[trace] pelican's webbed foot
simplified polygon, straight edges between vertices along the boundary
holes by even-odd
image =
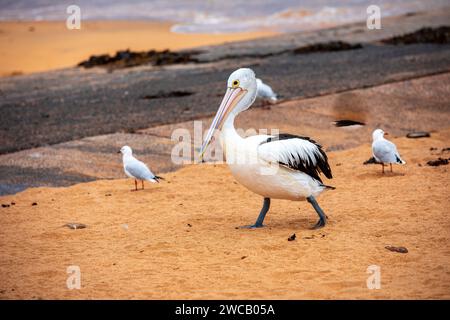
[[[270,198],[264,198],[264,203],[259,215],[254,225],[241,226],[240,228],[252,229],[264,227],[263,222],[266,215],[270,207]]]
[[[326,224],[326,216],[325,214],[318,204],[316,200],[313,196],[310,196],[306,198],[307,200],[313,207],[316,211],[319,216],[319,221],[311,228],[314,229],[318,229],[324,227]]]

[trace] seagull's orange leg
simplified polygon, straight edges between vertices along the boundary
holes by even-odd
[[[390,172],[392,173],[393,172],[392,167],[392,163],[390,163]]]
[[[385,172],[384,169],[384,165],[385,164],[381,163],[382,167],[382,174],[386,173]]]
[[[137,191],[138,190],[137,187],[137,181],[135,178],[134,182],[135,180],[135,190],[131,190],[133,191]]]
[[[141,180],[142,186],[142,190],[144,190],[144,182],[145,181]]]

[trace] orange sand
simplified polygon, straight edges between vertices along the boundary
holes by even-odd
[[[366,145],[350,150],[328,153],[335,179],[325,181],[338,189],[322,194],[318,200],[330,219],[326,228],[315,231],[309,229],[318,219],[309,203],[274,200],[266,221],[268,227],[256,230],[234,229],[238,226],[254,222],[263,200],[236,183],[225,165],[193,165],[165,175],[166,181],[137,192],[129,192],[133,185],[132,180],[106,180],[76,185],[68,188],[36,188],[14,195],[0,198],[2,204],[16,202],[14,206],[0,209],[0,298],[60,299],[99,298],[190,299],[239,298],[298,299],[375,298],[450,299],[450,218],[448,214],[450,207],[449,166],[429,167],[425,161],[439,157],[450,157],[449,153],[439,154],[441,148],[449,147],[450,129],[433,135],[428,139],[394,139],[408,165],[395,167],[394,174],[381,175],[379,165],[361,165],[371,155],[370,146]],[[81,270],[82,290],[68,290],[66,286],[66,267],[77,264]],[[370,290],[366,288],[367,267],[373,264],[381,266],[381,290]],[[71,230],[61,226],[69,221],[87,224],[87,229]],[[385,250],[386,245],[405,246],[410,253],[402,254]],[[288,243],[287,238],[295,232],[297,240]]]
[[[129,49],[137,51],[155,49],[159,50],[168,49],[174,50],[206,45],[221,44],[227,42],[251,39],[275,34],[271,32],[253,32],[226,34],[178,34],[170,32],[171,24],[167,23],[116,21],[82,21],[81,30],[68,30],[64,21],[57,22],[0,22],[0,76],[12,75],[73,66],[93,54],[114,53],[118,50]]]

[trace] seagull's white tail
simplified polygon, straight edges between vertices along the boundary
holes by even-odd
[[[406,164],[406,160],[405,162],[403,159],[401,159],[399,155],[396,155],[397,163],[402,164],[402,165]]]

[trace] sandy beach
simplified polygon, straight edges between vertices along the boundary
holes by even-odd
[[[318,217],[308,203],[275,200],[267,217],[267,228],[255,230],[239,229],[235,227],[253,222],[261,205],[261,198],[248,191],[236,182],[225,165],[193,165],[172,173],[165,174],[166,181],[137,192],[131,192],[132,180],[105,180],[80,184],[67,188],[34,188],[15,195],[0,198],[2,204],[16,203],[0,210],[0,222],[2,229],[0,236],[0,298],[39,299],[102,299],[106,298],[145,299],[450,299],[450,253],[447,244],[450,240],[449,197],[450,191],[448,166],[431,167],[425,163],[440,156],[448,157],[449,153],[440,154],[442,148],[448,148],[450,130],[444,130],[427,139],[394,139],[408,165],[394,167],[394,173],[381,174],[380,165],[361,165],[372,155],[368,144],[349,150],[329,153],[334,179],[326,181],[337,189],[323,194],[319,200],[329,218],[329,223],[323,230],[309,230]],[[81,290],[68,290],[66,286],[66,268],[72,265],[80,266],[82,286]],[[376,264],[381,268],[381,290],[369,290],[366,285],[368,266]],[[69,222],[85,223],[87,228],[74,231],[62,226]],[[406,247],[409,252],[404,254],[385,250],[388,245]],[[296,241],[286,240],[295,233]]]
[[[221,34],[188,34],[174,33],[170,31],[172,23],[163,23],[140,21],[83,21],[80,30],[68,30],[64,21],[50,21],[28,22],[22,21],[20,22],[0,22],[0,76],[18,75],[74,66],[93,55],[104,54],[113,54],[117,51],[128,49],[136,51],[169,49],[176,50],[206,45],[212,45],[257,38],[276,34],[270,31],[258,32],[248,32]]]

